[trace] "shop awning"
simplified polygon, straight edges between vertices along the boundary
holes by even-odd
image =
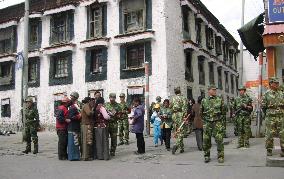
[[[239,29],[238,28],[238,32],[242,41],[244,45],[251,54],[256,58],[258,57],[259,52],[263,52],[265,48],[264,48],[262,35],[264,31],[264,26],[258,24],[263,24],[264,16],[264,14],[260,14],[259,16],[249,22]]]

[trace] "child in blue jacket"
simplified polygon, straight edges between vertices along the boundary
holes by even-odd
[[[154,109],[154,111],[151,117],[151,123],[153,124],[154,130],[154,141],[155,147],[158,147],[158,140],[161,139],[161,127],[160,127],[162,123],[159,113],[160,108],[160,104],[155,104]]]

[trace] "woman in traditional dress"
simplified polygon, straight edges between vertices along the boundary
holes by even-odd
[[[94,107],[95,113],[94,130],[95,136],[94,155],[95,159],[104,160],[108,160],[110,159],[109,148],[109,140],[108,136],[109,136],[107,124],[110,117],[107,112],[104,106],[104,99],[101,97],[100,97],[96,99],[95,108]]]
[[[82,146],[81,152],[82,150],[81,159],[86,161],[93,160],[93,134],[94,122],[93,118],[94,112],[94,100],[88,97],[86,97],[83,101],[84,104],[82,109],[81,112],[82,119],[81,122],[81,139],[82,143],[81,148]]]

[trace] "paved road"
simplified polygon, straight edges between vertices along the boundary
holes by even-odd
[[[24,148],[24,144],[21,143],[21,134],[6,136],[0,136],[0,179],[45,178],[50,178],[54,179],[61,178],[73,179],[84,178],[136,178],[151,178],[155,179],[164,178],[173,178],[178,179],[183,178],[218,179],[222,178],[231,179],[284,179],[284,172],[283,168],[273,168],[265,166],[265,159],[264,139],[251,138],[251,148],[247,149],[236,149],[236,138],[231,135],[225,141],[225,164],[218,164],[216,156],[216,147],[214,144],[211,150],[212,161],[208,164],[203,163],[203,153],[197,150],[194,133],[185,139],[185,153],[174,155],[165,150],[164,146],[154,147],[151,137],[146,139],[146,154],[139,156],[133,154],[136,148],[136,142],[133,135],[131,137],[131,142],[129,146],[119,146],[115,157],[109,161],[79,161],[75,162],[65,161],[59,161],[57,158],[57,137],[55,133],[45,132],[39,133],[40,149],[40,153],[36,155],[30,154],[24,156],[21,152]]]

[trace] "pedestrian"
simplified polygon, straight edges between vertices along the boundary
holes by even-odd
[[[252,101],[252,99],[247,95],[245,86],[241,86],[239,89],[239,92],[240,96],[235,99],[234,104],[235,114],[235,119],[237,123],[238,129],[238,144],[237,148],[246,147],[244,148],[249,148],[249,142],[251,127],[251,120],[250,115],[253,110]]]
[[[68,125],[68,160],[72,161],[79,160],[80,160],[80,129],[81,115],[79,105],[78,107],[77,103],[79,96],[79,95],[77,92],[73,92],[70,94],[71,104],[68,111],[69,111],[69,117],[70,121]]]
[[[208,97],[204,98],[201,103],[201,111],[203,122],[203,148],[204,152],[205,162],[206,163],[210,162],[210,150],[212,145],[211,144],[211,137],[213,136],[217,145],[218,157],[218,162],[223,164],[224,160],[224,154],[223,133],[223,124],[221,116],[222,112],[222,110],[224,107],[224,102],[221,97],[217,96],[216,93],[216,89],[217,89],[215,85],[210,85],[208,88]]]
[[[265,115],[265,136],[266,144],[267,156],[272,156],[272,150],[274,145],[273,142],[273,137],[279,136],[280,140],[281,153],[280,156],[284,158],[284,121],[283,117],[284,113],[284,94],[279,88],[279,79],[275,77],[271,77],[270,79],[269,77],[269,87],[270,89],[263,95],[262,102],[262,110],[264,111]]]
[[[155,147],[158,147],[158,142],[160,138],[161,144],[162,146],[161,130],[161,126],[162,122],[160,116],[160,106],[157,102],[154,106],[154,111],[151,117],[151,123],[153,124],[154,132],[154,143]]]
[[[94,99],[93,101],[90,97],[86,97],[83,101],[85,103],[81,111],[82,120],[81,121],[81,149],[82,153],[81,155],[81,159],[86,161],[95,159],[94,158],[93,153],[93,134],[94,122],[93,118],[94,114]]]
[[[192,98],[191,97],[188,101],[187,117],[188,122],[189,120],[188,126],[187,133],[186,131],[186,136],[188,136],[193,130],[193,121],[192,108],[195,103],[195,100]]]
[[[199,150],[202,151],[203,139],[203,124],[201,116],[201,109],[200,111],[201,106],[202,96],[199,96],[197,102],[192,107],[192,115],[194,119],[193,122],[194,131],[195,131],[197,145]]]
[[[163,103],[163,106],[160,111],[160,115],[162,120],[163,127],[162,129],[163,139],[165,142],[165,146],[168,152],[169,150],[170,152],[170,147],[171,131],[173,123],[172,118],[172,111],[170,107],[169,108],[170,104],[168,99],[165,99]]]
[[[130,123],[132,125],[131,130],[132,133],[135,133],[137,141],[137,146],[138,150],[133,153],[137,155],[146,153],[145,152],[145,143],[143,135],[144,127],[144,113],[145,113],[143,105],[141,104],[141,100],[137,97],[135,97],[133,101],[133,107],[131,111],[132,111],[129,117]]]
[[[37,131],[39,127],[39,116],[37,108],[33,105],[33,101],[32,99],[28,97],[25,101],[26,105],[26,109],[24,110],[24,114],[26,119],[25,124],[25,130],[24,128],[26,143],[26,149],[22,152],[28,154],[30,151],[31,153],[31,142],[33,142],[34,146],[33,154],[37,154],[38,152],[38,140]]]
[[[171,100],[170,104],[170,108],[171,108],[173,113],[172,116],[173,121],[174,125],[173,126],[173,130],[175,133],[176,140],[176,144],[174,145],[172,150],[172,154],[175,154],[178,149],[180,149],[180,153],[183,153],[184,151],[184,146],[183,139],[186,132],[187,125],[186,125],[188,122],[186,117],[188,106],[188,101],[181,93],[180,87],[178,87],[174,89],[175,95]]]
[[[108,112],[110,116],[110,120],[108,124],[109,136],[110,134],[111,141],[111,145],[110,154],[111,156],[115,156],[115,153],[117,145],[118,124],[118,121],[120,117],[120,113],[121,111],[120,106],[116,101],[116,94],[114,93],[110,93],[109,95],[109,99],[110,101],[106,103],[105,107]]]
[[[96,99],[101,98],[99,97],[103,97],[102,96],[101,92],[97,90],[96,92],[95,90],[94,97],[96,102]]]
[[[235,118],[234,112],[235,114],[234,107],[235,100],[232,96],[232,98],[230,98],[229,107],[230,105],[230,113],[231,121],[233,121],[234,127],[234,135],[237,136],[238,136],[238,130],[237,132],[238,128],[237,121]]]
[[[102,97],[98,97],[96,100],[95,106],[94,108],[95,112],[94,123],[94,131],[95,135],[94,140],[95,140],[94,145],[94,158],[100,160],[108,160],[110,159],[109,144],[109,140],[108,123],[110,119],[110,117],[107,112],[104,106],[104,100]]]
[[[67,117],[69,117],[68,107],[70,103],[70,99],[66,96],[61,100],[61,103],[57,108],[55,116],[56,116],[56,128],[58,139],[58,159],[61,160],[66,160],[68,156],[67,153],[68,134],[67,128],[68,126],[68,124],[71,120]]]
[[[117,145],[124,145],[122,144],[129,145],[129,130],[128,113],[128,106],[125,100],[125,95],[126,94],[122,93],[119,95],[120,99],[120,103],[119,103],[121,111],[121,115],[118,121],[119,135],[120,143]]]

